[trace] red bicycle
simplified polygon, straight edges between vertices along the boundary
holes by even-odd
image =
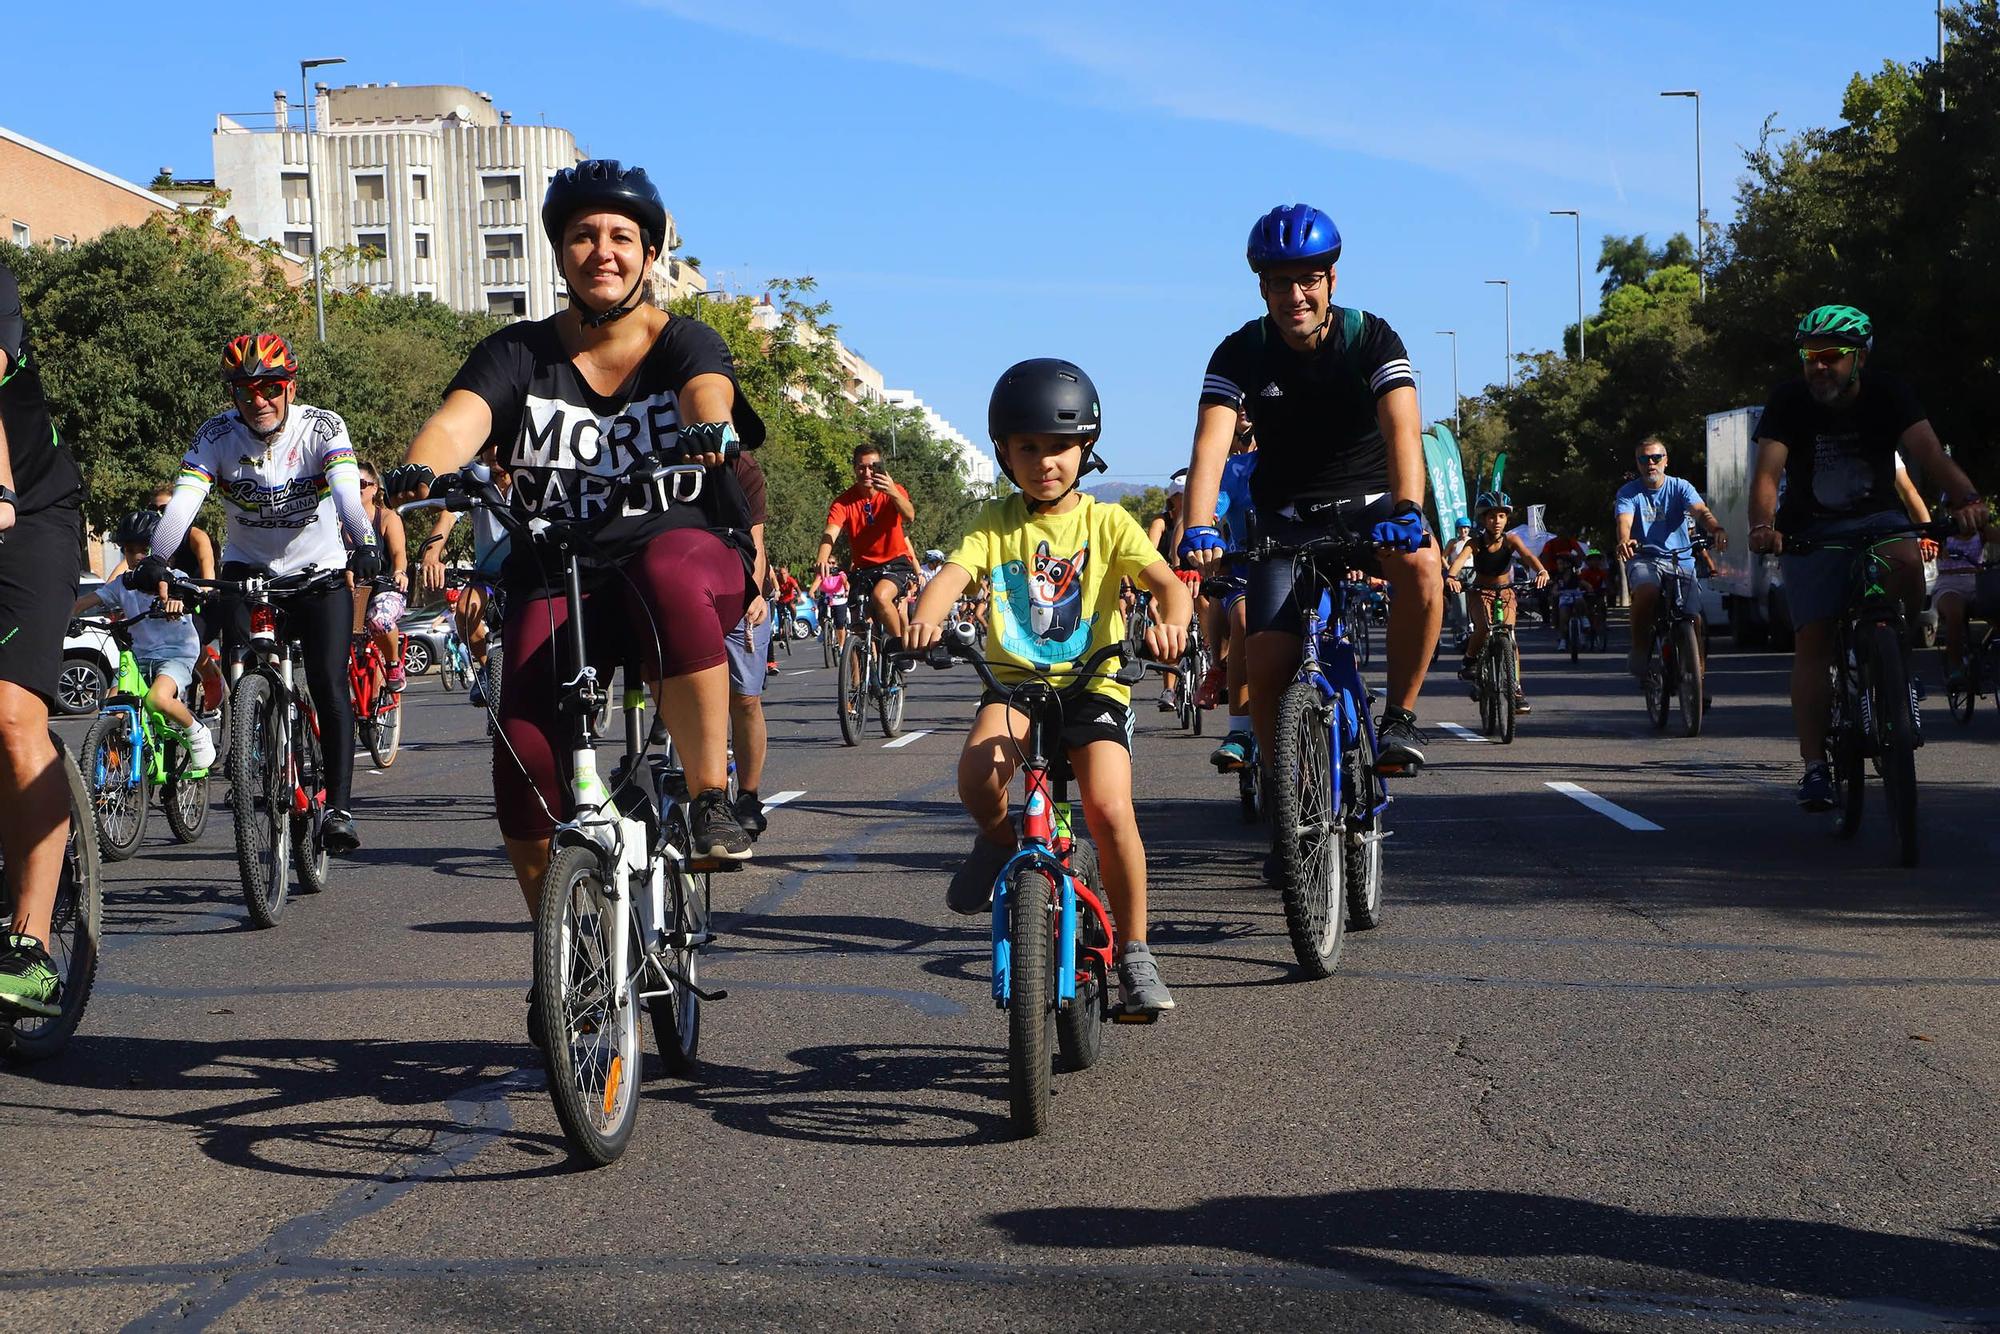
[[[398,752],[402,724],[401,695],[390,688],[387,681],[387,664],[373,637],[365,633],[355,636],[350,648],[348,675],[357,732],[380,770],[392,766]]]

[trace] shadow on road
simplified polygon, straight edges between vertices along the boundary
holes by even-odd
[[[1666,1271],[1780,1296],[1800,1295],[1826,1301],[1940,1308],[1958,1319],[2000,1320],[2000,1220],[1983,1220],[1964,1229],[1965,1241],[1895,1235],[1842,1224],[1783,1219],[1651,1213],[1561,1196],[1517,1192],[1408,1188],[1302,1195],[1217,1197],[1186,1208],[1148,1209],[1106,1207],[1103,1203],[1002,1212],[988,1220],[1019,1244],[1063,1249],[1215,1248],[1240,1252],[1282,1265],[1335,1270],[1397,1288],[1416,1287],[1478,1309],[1516,1312],[1533,1301],[1520,1284],[1495,1282],[1489,1291],[1479,1278],[1379,1255],[1383,1250],[1435,1257],[1504,1260],[1578,1258],[1632,1266],[1631,1281],[1608,1280],[1593,1270],[1593,1286],[1647,1287],[1644,1271]]]
[[[438,1139],[467,1129],[448,1108],[469,1091],[518,1071],[528,1048],[472,1041],[278,1039],[207,1042],[171,1039],[91,1036],[86,1029],[63,1054],[13,1085],[30,1091],[46,1085],[116,1095],[117,1107],[133,1106],[135,1089],[158,1095],[150,1100],[179,1110],[115,1110],[110,1098],[82,1107],[60,1108],[33,1094],[21,1102],[0,1101],[0,1106],[77,1119],[85,1124],[185,1128],[205,1155],[223,1164],[261,1172],[344,1181],[396,1178],[399,1159],[423,1160]],[[560,1137],[505,1130],[494,1136],[525,1155],[549,1160],[545,1167],[482,1174],[474,1163],[462,1164],[442,1180],[459,1183],[516,1180],[570,1171],[568,1152]],[[370,1120],[369,1103],[391,1111]]]

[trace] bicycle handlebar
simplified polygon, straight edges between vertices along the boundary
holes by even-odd
[[[1870,547],[1891,541],[1920,538],[1942,541],[1959,534],[1954,518],[1935,519],[1927,524],[1911,524],[1896,528],[1838,538],[1818,539],[1803,537],[1783,537],[1783,554],[1801,555],[1830,550],[1853,551],[1864,545]]]
[[[587,530],[583,520],[553,520],[541,517],[521,519],[491,480],[477,478],[467,469],[434,478],[426,498],[396,505],[399,515],[426,509],[439,509],[458,514],[482,507],[511,533],[530,541],[544,535],[563,540]],[[690,504],[700,498],[709,466],[696,463],[668,463],[648,458],[614,479],[614,490],[621,496],[659,486],[662,503]],[[734,458],[741,450],[735,441],[725,447],[725,457]]]
[[[1050,672],[1036,672],[1026,681],[1010,686],[998,680],[993,673],[991,661],[976,653],[976,627],[966,622],[957,622],[945,628],[945,639],[931,649],[922,651],[903,650],[891,655],[895,661],[909,663],[926,662],[939,671],[949,667],[953,659],[963,660],[972,666],[988,689],[1004,696],[1011,695],[1025,685],[1038,681],[1065,698],[1073,697],[1101,675],[1098,669],[1109,659],[1124,657],[1124,645],[1105,644],[1075,666],[1074,679],[1067,686],[1057,687],[1049,678]],[[1138,663],[1147,669],[1160,672],[1179,672],[1181,665],[1137,658]],[[1007,667],[1019,669],[1020,664],[1003,663]]]

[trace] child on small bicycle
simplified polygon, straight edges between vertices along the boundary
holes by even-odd
[[[135,621],[131,628],[131,650],[142,675],[149,683],[149,701],[168,722],[184,735],[192,768],[205,770],[215,763],[216,747],[210,731],[181,700],[193,684],[201,647],[194,625],[178,600],[168,596],[164,584],[156,592],[130,589],[122,578],[104,582],[93,592],[79,597],[73,611],[107,609],[125,620],[140,617],[153,608],[157,599],[166,614]],[[151,540],[160,520],[159,512],[145,510],[128,513],[117,525],[113,538],[121,546],[128,568],[135,570],[151,552]]]
[[[1548,571],[1518,535],[1506,531],[1512,503],[1506,492],[1488,491],[1478,495],[1474,511],[1477,527],[1446,572],[1447,591],[1455,592],[1468,583],[1473,596],[1471,607],[1473,630],[1466,643],[1459,677],[1467,681],[1476,681],[1476,665],[1495,618],[1496,609],[1503,605],[1510,614],[1515,610],[1516,599],[1513,576],[1514,561],[1519,560],[1533,573],[1532,587],[1539,588],[1548,581]],[[1522,688],[1517,643],[1514,675],[1516,713],[1524,715],[1531,711]],[[1473,578],[1467,582],[1459,574],[1468,562],[1472,567]]]
[[[1127,576],[1152,592],[1156,614],[1145,632],[1145,650],[1158,662],[1180,659],[1193,606],[1186,589],[1126,510],[1078,492],[1079,477],[1098,465],[1093,453],[1102,425],[1096,388],[1080,367],[1047,357],[1023,362],[1002,375],[989,405],[989,430],[1000,467],[1020,492],[988,503],[975,515],[964,541],[926,588],[913,615],[906,647],[921,652],[939,643],[952,605],[975,580],[991,576],[988,655],[1002,681],[1042,672],[1060,689],[1073,679],[1058,670],[1124,638],[1119,581]],[[1132,713],[1129,688],[1106,674],[1048,727],[1068,751],[1121,941],[1118,962],[1123,1008],[1155,1015],[1175,1005],[1147,945],[1146,862],[1131,798]],[[980,829],[971,852],[950,883],[948,906],[962,915],[986,910],[994,881],[1018,848],[1008,796],[1028,720],[1006,701],[990,693],[983,697],[958,763],[960,801]]]

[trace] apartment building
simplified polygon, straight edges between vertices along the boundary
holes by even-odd
[[[9,130],[0,127],[0,239],[21,246],[44,243],[63,250],[118,226],[137,226],[155,214],[175,212],[174,201]]]
[[[977,492],[993,487],[998,476],[997,463],[990,450],[976,446],[968,437],[912,391],[903,389],[889,389],[882,392],[882,399],[891,406],[918,413],[933,437],[948,442],[958,457],[963,475],[968,485]]]
[[[218,115],[212,138],[215,187],[227,194],[226,210],[248,234],[302,253],[311,251],[314,199],[318,204],[320,248],[362,247],[376,256],[328,273],[329,280],[439,300],[459,309],[529,319],[545,318],[566,305],[566,294],[538,212],[553,173],[582,159],[571,131],[553,125],[518,123],[486,93],[454,85],[401,86],[393,84],[316,88],[310,181],[307,166],[307,136],[285,93],[275,93],[271,112]],[[706,287],[700,274],[668,253],[655,265],[655,293],[663,299]],[[679,242],[669,215],[667,251]]]

